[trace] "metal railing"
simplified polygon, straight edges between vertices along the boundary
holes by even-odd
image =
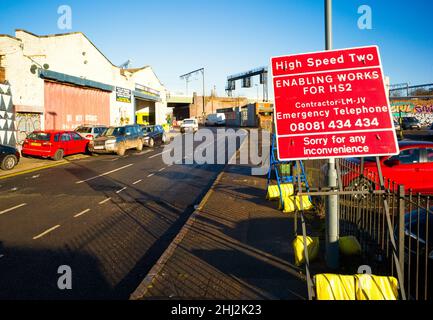
[[[380,185],[380,178],[376,168],[372,166],[363,167],[361,163],[339,159],[339,190],[334,190],[339,196],[339,220],[340,236],[354,235],[360,243],[362,248],[361,263],[370,266],[374,274],[397,277],[397,264],[401,272],[401,279],[400,283],[408,299],[421,300],[430,300],[433,296],[433,276],[428,276],[432,272],[433,248],[433,239],[430,233],[430,226],[433,222],[433,204],[430,197],[416,194],[393,181],[385,177],[383,189]],[[311,186],[311,193],[318,204],[323,203],[327,192],[325,182],[326,162],[318,160],[304,162],[308,179]],[[348,259],[345,263],[360,263],[355,259]],[[389,210],[389,222],[388,222],[386,210]],[[350,270],[350,266],[345,265],[345,270]]]

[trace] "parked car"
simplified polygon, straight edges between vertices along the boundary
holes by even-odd
[[[89,143],[89,151],[92,153],[115,153],[122,157],[125,154],[126,150],[135,148],[138,151],[142,151],[144,144],[144,135],[142,130],[139,125],[125,125],[127,126],[110,127],[99,137],[95,139]]]
[[[428,215],[426,208],[417,208],[410,212],[405,214],[404,221],[404,234],[405,232],[404,245],[405,253],[404,257],[406,268],[407,277],[413,278],[410,295],[415,295],[417,292],[423,296],[426,288],[430,298],[433,293],[433,280],[431,276],[433,269],[433,232],[431,232],[433,227],[433,207],[430,206]],[[398,224],[395,228],[395,238],[397,244],[398,242]],[[419,279],[418,286],[413,285],[417,280],[414,279]]]
[[[415,129],[419,130],[421,129],[421,125],[418,119],[414,117],[405,117],[403,118],[402,119],[402,129],[404,130],[408,130]]]
[[[144,136],[144,144],[149,147],[153,147],[156,144],[165,144],[167,141],[167,137],[165,132],[162,126],[158,125],[151,125],[149,126],[141,126]]]
[[[226,118],[224,113],[218,113],[214,114],[209,114],[206,119],[205,121],[205,125],[208,126],[224,126],[226,123]]]
[[[193,133],[197,132],[199,127],[198,124],[198,120],[196,119],[184,119],[180,127],[180,129],[181,133],[190,132],[192,131]]]
[[[84,126],[80,126],[74,130],[84,138],[88,140],[92,140],[98,137],[108,128],[107,126],[93,125],[86,125]]]
[[[11,170],[18,164],[20,159],[20,155],[19,151],[15,148],[10,146],[2,145],[0,145],[0,168],[3,170]]]
[[[61,160],[64,156],[82,153],[86,153],[89,141],[74,131],[59,131],[53,130],[51,131],[37,131],[28,135],[23,144],[22,155],[25,156],[35,156],[47,158],[51,158],[56,161]]]
[[[400,154],[393,156],[386,156],[380,158],[382,172],[384,177],[396,183],[404,186],[406,191],[410,189],[415,193],[420,193],[424,195],[433,195],[433,142],[408,141],[399,141]],[[366,157],[364,161],[365,170],[364,174],[365,178],[361,180],[358,173],[352,171],[342,172],[343,177],[343,181],[347,181],[351,186],[356,186],[358,190],[363,189],[378,189],[377,170],[376,159],[372,157]],[[347,160],[360,165],[360,158],[351,158]]]

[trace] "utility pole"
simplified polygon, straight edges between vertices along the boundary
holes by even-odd
[[[203,81],[203,106],[202,115],[204,118],[205,112],[205,69],[203,68],[201,68],[180,76],[180,79],[185,80],[186,80],[188,86],[188,82],[191,76],[196,75],[201,72],[202,73]],[[198,115],[197,112],[196,110],[196,115]]]
[[[206,69],[202,68],[203,84],[203,113],[202,111],[203,122],[204,124],[205,118],[205,70]]]
[[[339,266],[339,230],[338,223],[339,225],[338,212],[338,195],[329,195],[327,201],[326,228],[326,258],[327,266],[332,269],[337,269]],[[325,0],[325,34],[326,50],[332,50],[333,43],[332,34],[332,0]],[[337,188],[337,183],[336,158],[330,158],[328,164],[328,175],[327,173],[328,185],[331,190]]]

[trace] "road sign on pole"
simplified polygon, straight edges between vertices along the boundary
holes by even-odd
[[[390,106],[385,90],[383,71],[377,46],[362,47],[277,57],[271,59],[275,101],[275,118],[279,160],[283,161],[393,155],[399,152],[396,133],[394,128]]]

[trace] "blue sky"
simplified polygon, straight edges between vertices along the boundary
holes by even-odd
[[[227,76],[268,64],[271,56],[324,50],[324,0],[258,0],[125,0],[121,1],[105,0],[54,0],[34,1],[0,0],[0,33],[13,35],[16,28],[23,29],[41,35],[65,32],[57,28],[58,15],[57,10],[60,5],[69,5],[72,9],[72,31],[83,31],[114,64],[120,64],[131,58],[134,67],[151,65],[163,83],[172,91],[185,91],[185,82],[179,79],[180,75],[202,67],[206,69],[206,92],[215,86],[218,94],[223,95]],[[401,1],[371,0],[333,0],[334,48],[342,48],[376,44],[380,47],[385,74],[391,77],[391,83],[407,82],[417,84],[433,82],[433,41],[431,19],[433,2],[428,0]],[[372,8],[373,30],[360,30],[357,24],[359,16],[358,7],[365,4]],[[257,96],[257,88],[236,90],[236,95],[247,95],[253,98]],[[189,84],[190,91],[201,91],[201,77]]]

